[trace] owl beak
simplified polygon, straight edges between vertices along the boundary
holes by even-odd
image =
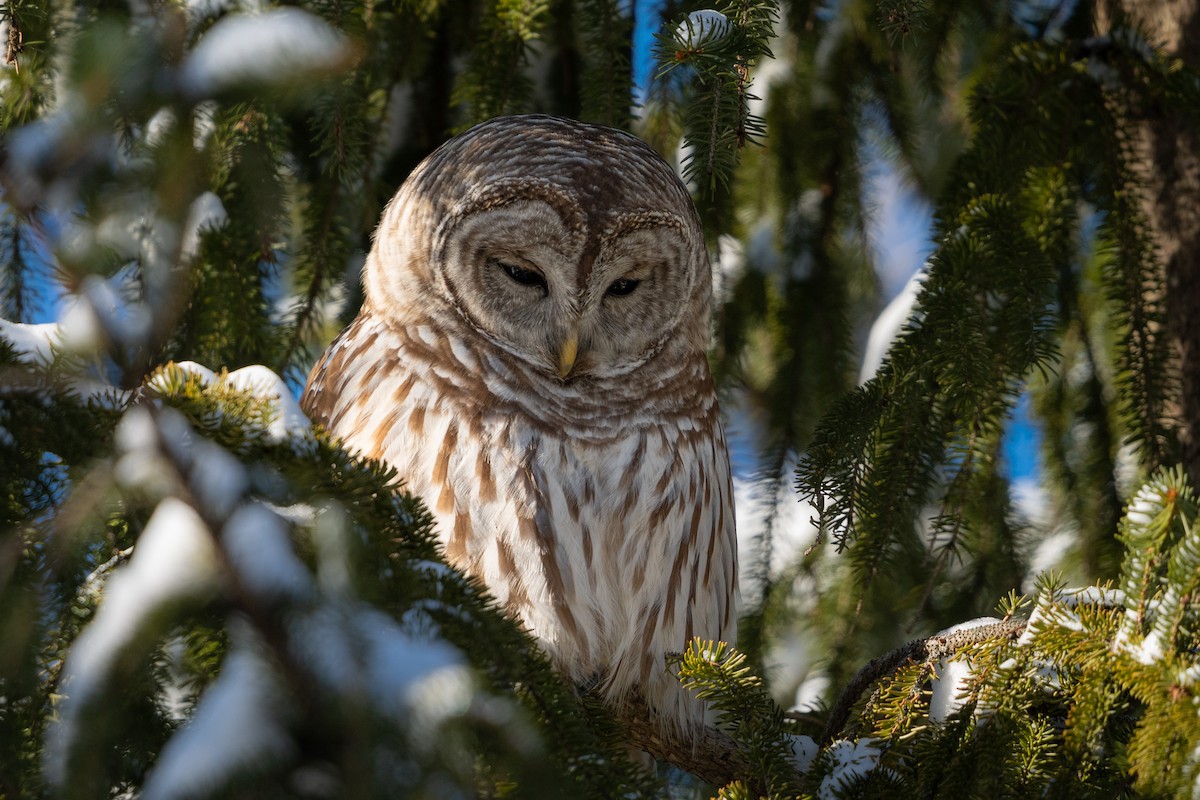
[[[576,361],[578,350],[578,337],[576,333],[572,332],[563,343],[560,350],[559,363],[559,372],[561,377],[565,379],[570,373]]]

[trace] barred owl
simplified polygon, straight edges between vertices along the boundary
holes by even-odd
[[[621,131],[544,116],[515,116],[488,121],[445,143],[415,169],[386,208],[364,267],[364,307],[313,368],[302,401],[304,410],[352,449],[390,464],[433,514],[447,560],[481,581],[522,622],[571,681],[597,689],[613,705],[635,694],[651,707],[665,735],[685,735],[703,721],[704,708],[681,689],[664,660],[695,636],[731,640],[735,633],[736,549],[729,459],[706,355],[710,342],[711,272],[698,217],[684,186],[650,147]]]

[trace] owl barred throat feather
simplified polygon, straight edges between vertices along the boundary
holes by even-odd
[[[414,170],[385,209],[364,269],[365,304],[313,368],[302,401],[303,409],[350,448],[395,467],[404,486],[429,506],[448,561],[477,578],[524,624],[561,670],[579,685],[593,685],[613,705],[637,694],[653,709],[664,734],[685,735],[704,722],[704,707],[683,690],[665,664],[665,653],[682,650],[693,636],[731,641],[735,635],[736,543],[729,459],[707,360],[711,334],[711,270],[697,213],[683,184],[648,145],[621,131],[544,116],[494,118],[445,143]]]

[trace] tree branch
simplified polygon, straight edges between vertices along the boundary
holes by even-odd
[[[694,740],[686,742],[666,737],[651,710],[641,701],[627,703],[614,714],[626,730],[631,744],[700,778],[713,786],[723,786],[735,780],[747,780],[749,766],[733,739],[714,727],[707,726],[698,732]]]
[[[894,672],[902,665],[911,662],[931,662],[945,658],[970,645],[991,639],[1001,638],[1016,639],[1025,629],[1027,621],[1020,619],[1009,619],[994,623],[911,641],[867,663],[854,677],[840,695],[830,714],[821,738],[821,746],[827,745],[843,730],[853,707],[867,688],[884,676]]]

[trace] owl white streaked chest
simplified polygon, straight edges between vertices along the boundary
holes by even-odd
[[[612,703],[637,692],[656,710],[664,732],[683,732],[701,722],[704,709],[685,695],[664,664],[665,653],[681,650],[692,636],[729,640],[735,636],[736,548],[729,462],[706,356],[710,340],[711,270],[691,198],[670,169],[647,145],[619,131],[548,117],[495,118],[449,141],[416,168],[386,209],[365,267],[363,310],[314,367],[301,405],[350,448],[388,463],[433,512],[448,561],[482,580],[575,682],[597,686]]]

